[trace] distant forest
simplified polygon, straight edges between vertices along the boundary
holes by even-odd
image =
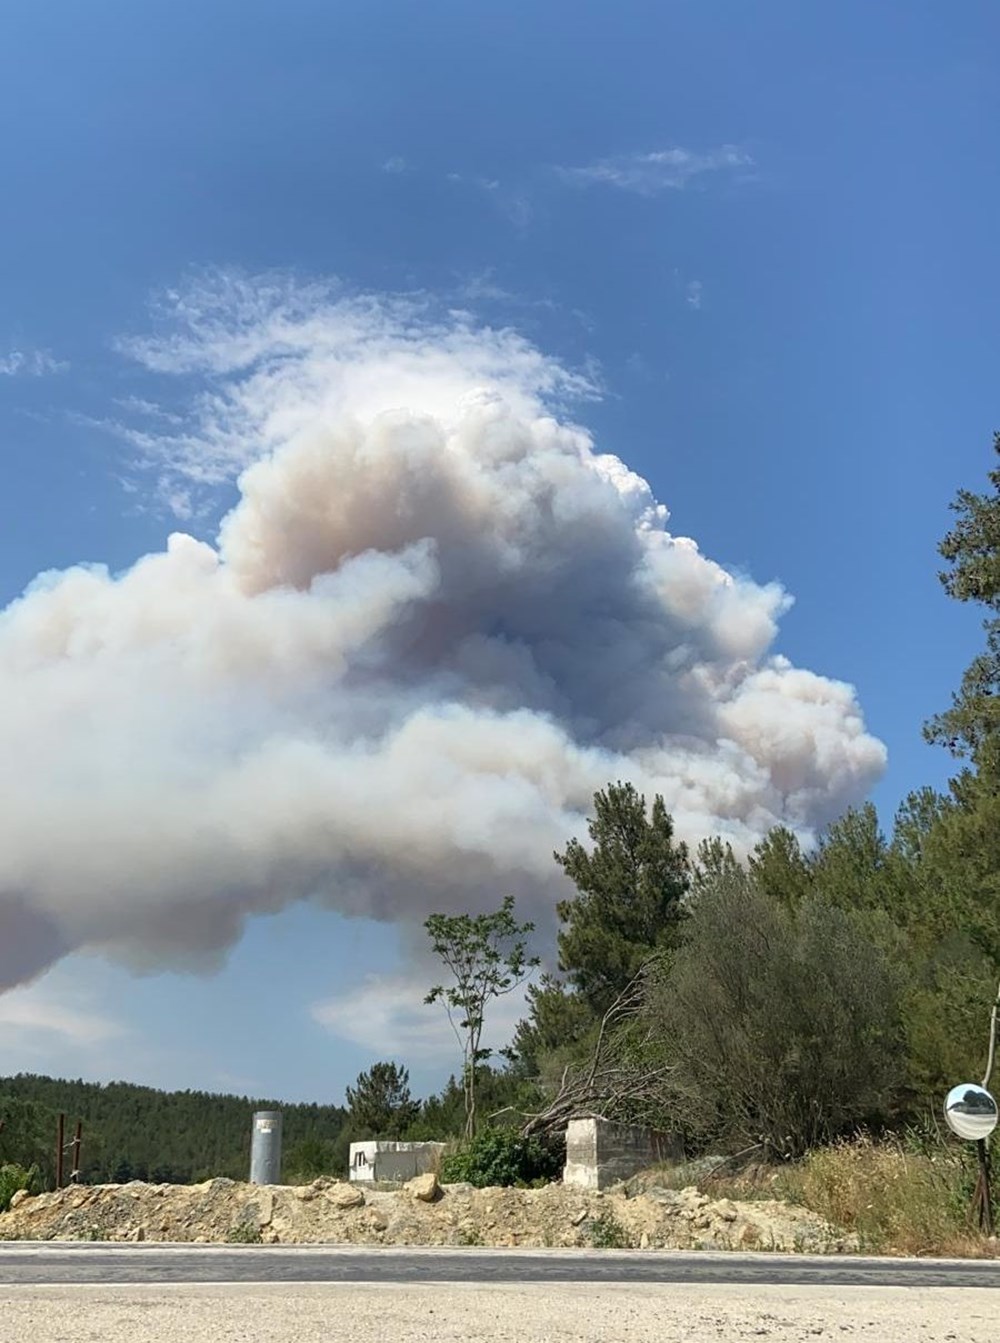
[[[70,1143],[78,1120],[83,1123],[81,1183],[124,1183],[135,1179],[161,1183],[193,1184],[217,1176],[245,1180],[249,1172],[251,1121],[255,1110],[279,1109],[283,1116],[283,1180],[293,1184],[324,1174],[347,1174],[350,1142],[374,1137],[415,1139],[458,1136],[464,1124],[463,1087],[453,1076],[440,1093],[420,1101],[410,1097],[408,1069],[392,1062],[377,1062],[346,1090],[347,1106],[299,1103],[197,1091],[164,1091],[120,1081],[104,1084],[27,1074],[0,1078],[0,1162],[37,1167],[42,1185],[53,1188],[58,1114],[65,1114],[65,1140]],[[485,1104],[496,1110],[518,1098],[524,1085],[510,1074],[482,1066],[478,1084]],[[63,1175],[68,1179],[72,1161],[67,1150]]]
[[[104,1085],[28,1074],[0,1078],[0,1118],[5,1122],[0,1137],[0,1160],[34,1161],[50,1180],[54,1169],[57,1115],[65,1112],[67,1142],[78,1119],[83,1121],[81,1176],[84,1183],[123,1182],[134,1179],[176,1183],[196,1182],[216,1176],[245,1179],[248,1173],[252,1112],[261,1109],[280,1109],[283,1114],[285,1152],[290,1153],[333,1144],[343,1130],[348,1111],[336,1105],[288,1104],[277,1101],[195,1091],[167,1092],[118,1081]]]

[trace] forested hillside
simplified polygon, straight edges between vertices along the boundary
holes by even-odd
[[[0,1079],[0,1116],[6,1123],[0,1135],[0,1161],[32,1159],[47,1173],[53,1164],[57,1113],[66,1113],[68,1139],[77,1120],[84,1122],[81,1171],[84,1182],[121,1181],[137,1178],[184,1183],[220,1176],[246,1178],[249,1160],[251,1117],[256,1109],[281,1108],[284,1117],[285,1151],[294,1154],[298,1147],[333,1143],[344,1126],[347,1111],[335,1105],[297,1104],[194,1091],[167,1092],[122,1082],[99,1084],[22,1074]]]

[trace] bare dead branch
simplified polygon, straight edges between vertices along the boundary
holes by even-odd
[[[644,1046],[651,1042],[652,1034],[648,1029],[642,1038],[625,1039],[638,1022],[645,995],[646,981],[652,962],[645,964],[609,1007],[602,1018],[590,1057],[583,1065],[566,1065],[554,1095],[543,1109],[535,1113],[521,1112],[525,1121],[521,1130],[524,1136],[547,1133],[564,1127],[571,1119],[590,1117],[612,1118],[626,1114],[634,1120],[656,1111],[662,1103],[664,1084],[674,1069],[666,1065],[652,1066],[643,1062]]]

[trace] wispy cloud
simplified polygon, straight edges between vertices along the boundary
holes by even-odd
[[[700,310],[702,306],[703,294],[703,285],[701,281],[696,279],[691,279],[685,285],[685,302],[692,308],[696,310]]]
[[[723,146],[700,152],[676,146],[656,151],[632,153],[598,160],[591,164],[577,167],[558,167],[555,172],[565,182],[581,186],[600,185],[610,186],[642,195],[651,196],[669,190],[682,190],[711,176],[726,175],[746,175],[754,168],[754,160],[746,151],[734,145]]]
[[[0,997],[0,1042],[7,1054],[13,1049],[20,1057],[51,1051],[54,1045],[82,1049],[96,1048],[127,1033],[119,1022],[94,1009],[88,995],[56,986],[43,980],[29,986],[12,990]]]
[[[458,1042],[441,1005],[426,1005],[423,1001],[429,981],[405,976],[369,975],[362,984],[312,1006],[311,1015],[315,1021],[337,1037],[370,1050],[381,1057],[445,1061],[458,1055]],[[491,1005],[484,1032],[484,1045],[498,1050],[509,1042],[517,1022],[526,1012],[524,990],[520,989]]]
[[[400,175],[407,171],[409,166],[406,160],[402,156],[394,155],[386,159],[381,166],[383,172],[392,175]]]
[[[20,376],[37,377],[65,371],[68,367],[68,363],[56,359],[47,349],[12,349],[5,355],[0,356],[0,376],[15,377]]]
[[[528,195],[522,188],[510,186],[499,179],[484,175],[467,175],[457,172],[449,172],[446,176],[447,181],[454,184],[470,186],[481,192],[518,230],[527,229],[534,219],[534,207]]]
[[[187,287],[162,294],[155,313],[160,332],[154,337],[122,339],[118,349],[155,374],[205,375],[207,382],[190,418],[178,424],[172,412],[145,401],[134,407],[136,414],[102,421],[103,427],[123,439],[136,454],[138,466],[161,472],[159,495],[184,519],[199,511],[199,498],[214,502],[212,491],[234,479],[249,463],[286,442],[311,421],[316,394],[333,410],[363,417],[385,409],[386,387],[404,404],[437,415],[485,387],[501,393],[515,409],[578,403],[599,394],[593,370],[572,373],[508,328],[479,330],[470,319],[444,313],[429,295],[382,297],[343,294],[335,285],[305,284],[278,272],[256,282],[234,271],[196,277]]]

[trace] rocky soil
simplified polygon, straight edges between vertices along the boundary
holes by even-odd
[[[775,1201],[734,1202],[710,1199],[693,1187],[679,1191],[648,1185],[634,1194],[625,1186],[602,1193],[552,1184],[539,1189],[475,1188],[468,1185],[439,1186],[435,1176],[422,1176],[397,1190],[373,1189],[326,1178],[303,1186],[255,1186],[218,1178],[196,1186],[153,1185],[145,1183],[75,1187],[36,1196],[17,1195],[10,1211],[0,1216],[0,1239],[328,1244],[646,1248],[756,1249],[782,1251],[837,1252],[853,1249],[852,1241],[806,1210]]]

